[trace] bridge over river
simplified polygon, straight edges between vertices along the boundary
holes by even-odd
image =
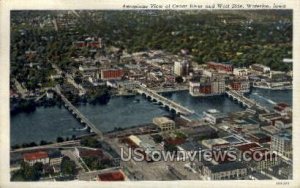
[[[250,108],[255,107],[261,110],[265,110],[263,111],[268,112],[270,111],[265,107],[258,103],[254,100],[248,98],[241,93],[238,92],[233,90],[229,90],[225,92],[227,93],[225,94],[227,94],[229,98],[233,99],[235,102],[235,100],[239,103],[240,103],[245,107]]]
[[[157,102],[170,109],[170,111],[174,110],[177,114],[181,114],[186,116],[194,114],[196,112],[193,110],[191,110],[161,95],[157,93],[157,92],[146,87],[140,86],[142,85],[137,85],[136,87],[136,91],[140,94],[144,95],[152,100]]]
[[[65,107],[75,116],[76,116],[76,118],[80,119],[80,122],[86,125],[90,130],[90,131],[95,133],[100,137],[98,138],[103,139],[103,133],[97,128],[96,127],[93,123],[89,121],[89,119],[84,116],[71,102],[61,93],[60,87],[58,84],[54,89],[54,90],[61,98],[64,103]]]

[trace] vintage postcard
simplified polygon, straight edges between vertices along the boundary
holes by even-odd
[[[134,186],[184,186],[188,187],[211,186],[238,186],[251,187],[272,186],[299,187],[298,154],[299,128],[297,124],[299,109],[299,64],[299,5],[298,1],[209,1],[74,1],[13,1],[1,1],[1,53],[0,57],[1,75],[1,132],[0,187],[28,186],[32,187],[81,186],[97,187]]]

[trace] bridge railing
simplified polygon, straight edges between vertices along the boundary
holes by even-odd
[[[250,105],[251,107],[253,106],[257,106],[257,107],[262,109],[266,111],[270,111],[268,109],[255,101],[256,100],[250,99],[239,93],[235,91],[231,90],[230,91],[226,91],[227,93],[227,94],[231,95],[240,100],[246,104]]]
[[[54,89],[64,102],[66,105],[72,109],[72,111],[76,113],[82,121],[96,133],[100,136],[102,137],[103,135],[101,131],[96,128],[94,124],[87,119],[71,102],[61,93],[60,88],[59,86],[56,86],[55,89]]]
[[[144,92],[144,93],[148,95],[152,95],[155,98],[157,98],[163,102],[180,110],[181,111],[185,112],[186,113],[194,113],[194,111],[187,109],[189,108],[184,107],[177,103],[162,96],[156,92],[151,90],[151,89],[146,88],[142,87],[137,88],[139,89]]]
[[[251,105],[255,105],[256,103],[256,102],[246,97],[245,96],[234,91],[227,91],[226,90],[227,94],[231,95],[236,98],[242,102],[247,103]]]

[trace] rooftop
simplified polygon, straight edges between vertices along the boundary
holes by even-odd
[[[231,144],[239,144],[245,142],[233,135],[229,135],[231,136],[224,137],[222,138]]]
[[[270,125],[271,126],[265,126],[261,128],[263,130],[273,135],[274,134],[278,133],[280,130],[274,126]]]
[[[190,141],[188,142],[186,142],[178,146],[181,148],[186,151],[197,151],[201,149],[202,147],[198,142]]]
[[[252,148],[260,147],[261,146],[256,143],[245,143],[247,144],[243,144],[236,146],[236,148],[242,151],[250,151],[251,147]]]
[[[208,110],[203,112],[204,114],[205,115],[212,116],[216,118],[224,118],[228,117],[228,115],[224,113],[222,113],[219,111],[215,109],[210,109]]]
[[[263,133],[259,132],[251,134],[252,137],[256,138],[261,139],[269,137],[269,136]]]
[[[51,149],[48,153],[49,158],[58,158],[62,157],[62,155],[60,151],[59,150],[55,150],[51,151]]]
[[[174,121],[166,117],[155,117],[154,119],[153,117],[153,122],[156,123],[160,124],[169,123],[173,123]]]
[[[182,131],[183,133],[189,136],[200,135],[206,134],[210,134],[216,132],[214,129],[209,126],[196,126],[198,127],[183,129]]]
[[[44,151],[40,151],[36,152],[30,153],[25,153],[23,156],[24,160],[29,161],[41,159],[48,158],[48,153]]]
[[[273,179],[268,176],[258,172],[256,172],[249,175],[249,176],[258,180],[268,180]]]
[[[114,171],[116,172],[111,172],[103,173],[98,175],[98,179],[101,181],[124,181],[125,179],[124,173],[121,171]]]
[[[269,67],[261,64],[252,64],[252,66],[255,66],[264,68],[268,68]]]
[[[215,62],[211,61],[206,63],[211,64],[221,64],[232,65],[232,63],[230,62]]]
[[[229,163],[223,163],[221,164],[208,166],[208,167],[211,171],[213,173],[223,172],[230,171],[238,169],[242,169],[247,167],[246,164],[244,164],[240,162],[231,162]]]
[[[276,135],[273,136],[277,137],[281,137],[279,138],[287,140],[292,140],[292,135],[290,133],[284,132],[282,133],[280,133]]]
[[[102,157],[104,156],[103,151],[99,149],[91,150],[84,149],[80,149],[80,156],[83,157]]]
[[[138,146],[140,146],[141,142],[141,140],[139,139],[140,138],[134,135],[130,135],[128,138]]]
[[[229,142],[224,139],[220,138],[215,138],[217,139],[212,139],[204,140],[203,139],[202,144],[207,146],[210,145],[208,146],[220,145],[229,144]]]

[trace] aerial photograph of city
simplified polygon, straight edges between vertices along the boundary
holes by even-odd
[[[37,181],[49,182],[60,181],[136,181],[153,180],[157,181],[194,180],[293,180],[293,130],[292,126],[293,88],[293,10],[285,9],[251,10],[147,10],[10,10],[10,152],[10,182]]]

